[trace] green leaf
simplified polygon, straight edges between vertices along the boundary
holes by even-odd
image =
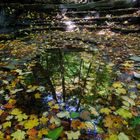
[[[77,112],[71,112],[70,117],[73,119],[77,118],[81,115]]]
[[[132,118],[132,116],[131,112],[128,111],[128,110],[121,108],[117,110],[116,113],[117,113],[121,116],[126,119],[128,118]]]
[[[45,137],[51,138],[53,140],[57,140],[58,138],[61,134],[63,130],[63,127],[58,127],[60,128],[57,128],[51,131],[49,131],[48,135]]]
[[[133,118],[132,122],[131,120],[132,127],[134,127],[134,128],[138,125],[140,125],[140,117],[137,117]]]
[[[100,133],[104,133],[104,130],[100,127],[97,126],[97,132]]]

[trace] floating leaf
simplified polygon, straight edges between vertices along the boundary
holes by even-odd
[[[19,122],[28,118],[28,116],[24,113],[22,114],[20,114],[15,117]]]
[[[7,122],[8,121],[12,119],[13,119],[14,116],[12,115],[10,115],[6,117]]]
[[[59,109],[60,108],[58,104],[56,104],[50,108],[54,109]]]
[[[31,137],[35,137],[37,135],[38,131],[37,130],[33,128],[34,129],[29,129],[27,132],[27,134]]]
[[[48,120],[48,118],[47,118],[43,116],[39,119],[41,124],[46,124]]]
[[[3,140],[4,140],[4,133],[0,131],[0,139]]]
[[[99,114],[96,109],[90,106],[89,111],[90,109],[91,114],[95,116],[99,116]]]
[[[134,66],[132,62],[133,61],[126,61],[121,65],[125,67],[125,68],[129,68],[128,69],[133,67]]]
[[[1,116],[4,111],[2,110],[0,110],[0,114]]]
[[[112,86],[115,88],[122,88],[123,86],[121,82],[117,81],[118,82],[114,82]]]
[[[52,139],[53,140],[57,140],[61,134],[63,130],[63,127],[60,127],[55,129],[51,131],[49,131],[49,132],[47,136],[47,137]]]
[[[70,113],[68,111],[64,111],[64,112],[57,113],[57,117],[62,118],[67,117],[65,118],[70,118]]]
[[[121,116],[126,119],[128,118],[132,118],[132,113],[129,111],[125,109],[121,108],[116,111],[120,116]]]
[[[91,120],[90,114],[91,115],[89,111],[85,111],[85,110],[80,113],[80,118],[84,120],[89,120],[87,121]]]
[[[94,126],[92,122],[86,121],[85,124],[86,127],[89,131],[89,129],[94,130]]]
[[[131,107],[130,106],[129,102],[125,101],[121,102],[127,107]]]
[[[13,115],[18,115],[22,113],[23,112],[18,109],[18,108],[14,108],[11,112],[10,114]]]
[[[74,119],[79,117],[81,115],[77,112],[71,112],[70,115],[71,118]]]
[[[118,140],[118,136],[116,134],[113,134],[109,135],[109,137],[104,140]]]
[[[55,125],[60,126],[61,122],[60,119],[56,118],[58,117],[53,117],[53,115],[50,120],[50,123],[54,123]]]
[[[103,108],[99,111],[102,113],[109,115],[111,112],[112,111],[108,108]]]
[[[120,134],[119,132],[118,139],[121,140],[131,140],[129,138],[125,133],[121,132]]]
[[[40,99],[41,98],[41,94],[39,93],[37,93],[33,96],[35,96],[35,99]]]
[[[81,131],[72,132],[74,131],[66,131],[65,134],[67,135],[68,139],[69,140],[78,140],[80,135],[81,135],[80,132]]]
[[[126,94],[126,89],[122,88],[118,88],[114,90],[116,91],[116,92],[120,94]]]
[[[97,126],[97,132],[100,133],[104,133],[104,131],[101,127]]]
[[[44,136],[48,134],[48,130],[44,128],[42,128],[42,129],[38,131],[38,137],[41,139],[43,135],[44,135]]]
[[[79,129],[80,129],[81,125],[81,121],[77,119],[73,120],[72,119],[71,126],[74,130]]]
[[[11,135],[13,138],[13,140],[24,140],[25,138],[26,133],[24,131],[18,130],[17,131],[11,134]]]
[[[25,129],[32,129],[34,127],[39,125],[38,119],[32,119],[34,120],[30,120],[26,121],[24,125]]]
[[[11,122],[9,121],[2,124],[2,125],[4,129],[8,127],[11,127]]]
[[[8,103],[4,105],[4,108],[9,109],[11,109],[15,107],[13,104],[9,103]]]
[[[129,103],[131,106],[134,106],[135,104],[134,100],[126,96],[122,96],[122,99]]]

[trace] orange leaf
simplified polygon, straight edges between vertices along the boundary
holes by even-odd
[[[5,140],[12,140],[11,136],[10,135],[6,135],[6,136]]]
[[[29,130],[28,129],[27,133],[29,136],[34,137],[38,134],[36,133],[38,133],[36,129],[33,128]]]
[[[79,120],[72,120],[71,125],[72,128],[74,129],[78,129],[80,127],[81,123],[81,121]]]
[[[4,108],[9,109],[11,109],[15,107],[13,104],[9,103],[8,103],[4,105]]]

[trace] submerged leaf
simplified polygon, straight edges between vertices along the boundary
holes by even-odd
[[[131,121],[131,123],[134,128],[138,125],[140,125],[140,117],[136,117],[132,119],[134,120]]]
[[[136,61],[140,62],[140,57],[138,56],[133,56],[131,57],[130,58],[130,59]]]

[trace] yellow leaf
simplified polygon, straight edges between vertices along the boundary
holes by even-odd
[[[25,114],[20,114],[15,117],[19,122],[28,118],[28,116],[24,113]]]
[[[55,104],[55,101],[53,100],[51,101],[49,101],[48,104],[50,107]]]
[[[122,88],[123,86],[121,82],[117,81],[118,82],[114,82],[112,86],[115,88]]]
[[[106,116],[103,122],[104,122],[104,126],[110,128],[114,127],[113,126],[113,123],[115,122],[112,121],[113,117],[109,115],[107,116]]]
[[[0,110],[0,114],[1,116],[4,111],[2,110]]]
[[[2,125],[4,129],[8,127],[11,127],[11,122],[9,121],[2,124]]]
[[[108,108],[103,108],[99,111],[102,113],[109,115],[111,112],[112,111]]]
[[[34,95],[36,99],[40,99],[41,98],[41,94],[39,93],[37,93]]]
[[[4,135],[4,133],[0,131],[0,140],[5,140]]]
[[[24,140],[25,138],[26,133],[24,131],[18,130],[17,131],[11,134],[11,135],[13,138],[13,140]]]
[[[121,65],[124,66],[126,68],[131,68],[135,65],[134,64],[128,61],[127,61],[123,64]]]
[[[9,99],[8,103],[13,104],[17,103],[15,102],[17,101],[13,99]]]
[[[33,119],[37,119],[39,118],[35,115],[34,114],[30,115],[30,117],[31,121]]]
[[[81,122],[79,126],[78,125],[78,129],[87,129],[87,127],[85,123],[86,122]]]
[[[118,140],[118,136],[114,134],[109,135],[109,138],[104,139],[106,140]]]
[[[48,120],[49,119],[43,116],[39,119],[41,123],[42,124],[46,124]]]
[[[15,81],[13,81],[12,80],[11,87],[15,88],[17,83],[16,79]]]
[[[96,115],[94,116],[99,116],[99,114],[96,109],[90,106],[89,111],[90,109],[91,114]]]
[[[21,111],[17,108],[16,108],[12,110],[10,114],[13,115],[18,115],[22,113],[22,111]]]
[[[35,120],[30,120],[26,121],[24,125],[25,129],[32,129],[34,127],[39,125],[38,119],[33,119]]]
[[[137,87],[140,91],[140,84],[137,84]]]
[[[125,89],[123,88],[119,88],[115,90],[117,91],[116,92],[120,94],[126,94],[127,93]]]
[[[19,125],[24,126],[27,121],[28,120],[25,120],[20,122],[19,121]]]
[[[94,125],[90,122],[86,121],[88,122],[85,122],[85,125],[87,129],[95,130],[94,129]]]
[[[79,136],[81,135],[80,132],[81,131],[72,132],[74,131],[66,131],[65,134],[67,135],[68,139],[69,140],[78,140]]]
[[[29,89],[25,92],[31,92],[35,91],[38,87],[39,86],[35,86],[29,85],[28,88]]]
[[[56,109],[59,109],[59,105],[57,104],[55,104],[55,105],[50,108]]]
[[[132,118],[133,117],[131,112],[125,109],[121,108],[120,108],[115,112],[124,118],[127,119],[128,118]]]
[[[54,124],[53,123],[58,126],[62,123],[61,122],[60,119],[59,119],[55,117],[51,117],[50,122],[50,123]]]
[[[47,135],[48,134],[48,130],[44,128],[39,131],[38,132],[38,137],[41,138],[42,138],[43,135]]]

